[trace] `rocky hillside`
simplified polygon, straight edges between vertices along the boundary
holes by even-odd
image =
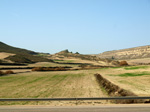
[[[150,58],[150,46],[143,46],[139,47],[131,48],[127,49],[117,50],[104,52],[100,54],[96,55],[101,58],[116,59],[135,59],[146,58]]]

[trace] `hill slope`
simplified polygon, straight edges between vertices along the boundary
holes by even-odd
[[[4,52],[18,54],[31,54],[33,55],[38,54],[36,52],[24,49],[13,47],[6,44],[2,42],[0,42],[0,52]]]
[[[11,53],[16,55],[10,56],[4,59],[10,60],[16,63],[32,63],[44,61],[51,61],[47,59],[36,55],[39,54],[33,51],[28,50],[14,47],[8,45],[2,42],[0,42],[0,52]]]
[[[96,55],[101,58],[116,59],[135,59],[146,58],[150,58],[150,46],[142,46],[140,47],[136,47],[127,49],[117,50],[104,52],[100,54]]]
[[[64,60],[68,60],[69,58],[70,61],[74,59],[74,60],[78,60],[78,63],[80,63],[84,61],[84,63],[86,63],[85,61],[87,61],[87,63],[91,63],[96,65],[103,66],[118,66],[119,62],[118,64],[118,61],[116,61],[108,59],[102,59],[96,56],[90,55],[79,54],[78,52],[74,53],[67,51],[69,50],[65,50],[63,51],[62,51],[53,55],[51,55],[51,59],[56,60],[54,59]]]

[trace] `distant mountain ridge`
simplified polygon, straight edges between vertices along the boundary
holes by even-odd
[[[24,49],[13,47],[6,44],[2,42],[0,42],[0,52],[3,52],[15,54],[15,55],[7,57],[7,58],[5,59],[10,60],[16,63],[32,63],[44,61],[49,61],[51,60],[38,56],[37,57],[38,53],[36,52]]]
[[[150,58],[150,47],[148,44],[147,46],[143,46],[131,48],[118,50],[109,51],[98,54],[97,56],[101,58],[116,59],[135,59],[146,58]]]

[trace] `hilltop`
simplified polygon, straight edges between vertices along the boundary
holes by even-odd
[[[100,54],[96,55],[101,58],[115,59],[119,60],[117,59],[121,60],[124,59],[122,60],[127,59],[137,59],[146,58],[150,58],[150,47],[148,44],[147,46],[143,46],[131,48],[126,49],[116,50],[104,52]]]
[[[1,57],[1,61],[10,61],[14,63],[14,62],[17,63],[33,63],[38,62],[49,61],[51,60],[38,56],[38,53],[33,51],[28,50],[14,47],[6,44],[2,42],[0,42],[0,52],[2,56],[2,54],[4,55],[5,53],[5,57],[3,60]],[[7,57],[6,55],[7,53]]]

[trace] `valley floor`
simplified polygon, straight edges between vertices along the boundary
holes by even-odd
[[[150,94],[150,66],[146,65],[148,66],[131,66],[123,67],[103,68],[87,70],[67,71],[60,71],[38,72],[34,72],[30,71],[26,73],[19,73],[11,75],[3,76],[0,77],[0,98],[51,98],[70,97],[68,98],[75,97],[73,98],[80,97],[104,97],[108,96],[104,88],[100,87],[95,77],[94,78],[94,74],[98,73],[102,75],[103,77],[122,88],[133,92],[134,93],[139,96],[149,96]],[[69,101],[67,102],[0,102],[0,105],[74,105],[78,102]],[[84,104],[88,105],[94,104],[92,105],[99,104],[108,104],[111,102],[107,101],[99,101],[87,102],[81,101],[77,103],[80,104]]]

